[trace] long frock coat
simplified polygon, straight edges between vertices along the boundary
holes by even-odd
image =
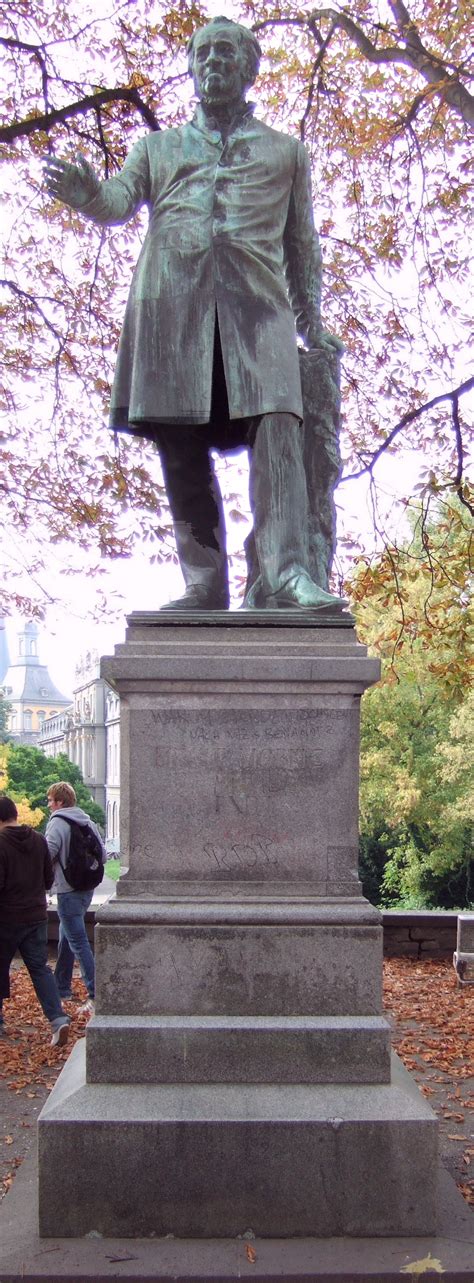
[[[244,104],[226,141],[208,123],[200,106],[190,124],[147,135],[134,146],[119,175],[101,184],[95,197],[79,211],[97,223],[112,225],[126,222],[146,203],[149,213],[149,227],[133,277],[120,341],[111,401],[110,427],[140,433],[140,424],[207,423],[210,417],[215,323],[218,316],[230,420],[284,410],[303,416],[296,331],[305,339],[309,328],[320,324],[320,251],[313,220],[309,161],[304,145],[254,119],[252,104]]]

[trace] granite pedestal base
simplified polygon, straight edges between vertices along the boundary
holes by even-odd
[[[40,1222],[43,1234],[77,1237],[95,1232],[101,1235],[205,1237],[238,1236],[250,1229],[264,1237],[366,1235],[382,1236],[398,1233],[421,1236],[434,1231],[438,1132],[431,1111],[398,1060],[394,1063],[391,1084],[365,1086],[298,1084],[210,1084],[92,1085],[86,1083],[83,1044],[78,1044],[43,1110],[40,1125]]]
[[[16,1175],[13,1187],[0,1204],[0,1267],[2,1283],[104,1283],[212,1283],[237,1283],[247,1278],[254,1283],[400,1283],[405,1278],[416,1278],[421,1268],[425,1279],[437,1279],[437,1269],[442,1268],[442,1283],[473,1283],[474,1216],[444,1168],[440,1170],[437,1224],[434,1234],[423,1238],[407,1236],[390,1237],[322,1237],[185,1239],[173,1237],[103,1237],[95,1233],[80,1237],[39,1239],[38,1232],[38,1187],[36,1153],[30,1152]]]
[[[263,1237],[428,1235],[434,1230],[437,1124],[426,1102],[398,1063],[390,1074],[389,1029],[381,1009],[382,932],[379,913],[362,898],[357,875],[357,830],[359,699],[364,689],[378,677],[378,667],[356,641],[350,619],[324,627],[280,616],[277,626],[228,618],[199,627],[161,617],[131,619],[126,642],[102,668],[121,695],[122,850],[130,860],[114,899],[98,911],[96,934],[96,1015],[87,1029],[86,1050],[76,1049],[39,1119],[40,1234],[220,1238],[252,1232]]]

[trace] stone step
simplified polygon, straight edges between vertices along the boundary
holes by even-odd
[[[382,1016],[353,1017],[303,1017],[153,1016],[145,1017],[96,1015],[89,1024],[87,1031],[87,1082],[92,1083],[205,1083],[210,1082],[287,1083],[382,1083],[390,1080],[390,1029]]]

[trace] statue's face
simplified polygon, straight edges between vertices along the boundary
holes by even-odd
[[[244,59],[238,34],[218,25],[203,28],[197,35],[194,43],[193,76],[194,85],[198,98],[206,105],[214,107],[236,103],[244,99],[245,85],[245,70]]]

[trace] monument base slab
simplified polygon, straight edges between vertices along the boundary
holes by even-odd
[[[382,1238],[364,1237],[249,1239],[243,1238],[225,1239],[121,1238],[95,1235],[65,1239],[54,1236],[45,1240],[38,1237],[38,1184],[36,1151],[32,1151],[21,1165],[11,1189],[0,1205],[0,1254],[2,1283],[107,1283],[231,1283],[250,1278],[253,1283],[396,1283],[419,1275],[409,1266],[423,1266],[423,1277],[437,1279],[439,1265],[443,1271],[443,1283],[473,1283],[474,1217],[445,1169],[439,1169],[439,1199],[435,1234],[422,1238],[408,1236]]]
[[[433,1234],[436,1221],[437,1120],[399,1061],[393,1063],[391,1084],[365,1086],[276,1084],[101,1085],[85,1083],[85,1042],[78,1043],[39,1118],[40,1235],[74,1237],[91,1234],[125,1237],[166,1236],[204,1238],[241,1235],[257,1226],[261,1237],[366,1235],[368,1210],[373,1236]]]

